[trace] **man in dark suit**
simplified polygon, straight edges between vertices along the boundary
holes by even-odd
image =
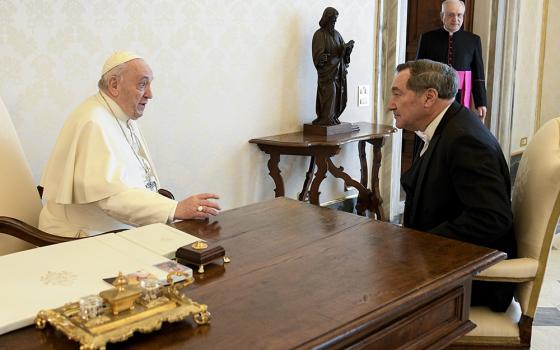
[[[392,86],[392,96],[389,102],[389,109],[393,112],[397,126],[417,133],[424,143],[415,155],[412,167],[402,176],[401,183],[406,193],[404,217],[404,226],[503,251],[511,258],[516,257],[516,244],[514,235],[510,196],[511,187],[508,167],[497,140],[477,118],[475,114],[454,100],[457,91],[458,79],[453,69],[447,65],[429,60],[418,60],[399,65]],[[505,311],[512,301],[514,284],[481,282],[474,281],[472,292],[472,305],[489,305],[495,311]]]
[[[459,74],[459,92],[456,96],[457,101],[469,108],[471,100],[471,90],[476,108],[480,119],[484,120],[486,113],[487,99],[486,94],[484,68],[482,57],[482,51],[480,37],[472,33],[461,30],[465,9],[464,2],[459,0],[447,0],[442,3],[441,16],[443,28],[424,33],[420,37],[416,59],[429,59],[451,65]]]

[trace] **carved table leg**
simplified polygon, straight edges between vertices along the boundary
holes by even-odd
[[[301,201],[305,201],[308,197],[309,185],[310,187],[311,180],[313,176],[313,172],[315,167],[315,158],[316,157],[312,156],[310,158],[310,162],[308,172],[307,170],[301,193],[299,194],[298,199]]]
[[[280,174],[281,172],[278,166],[280,159],[280,154],[277,152],[269,151],[270,159],[267,164],[268,164],[269,174],[272,178],[274,182],[276,187],[274,191],[275,191],[275,197],[279,197],[284,196],[285,193],[283,180]]]
[[[368,184],[368,176],[367,161],[366,157],[365,146],[366,142],[362,140],[358,142],[358,148],[360,164],[361,179],[360,182],[363,186],[367,188]]]
[[[381,164],[382,156],[381,149],[385,141],[385,137],[382,137],[371,140],[367,140],[368,143],[372,144],[373,148],[373,159],[372,168],[371,189],[372,189],[371,196],[371,210],[376,214],[376,220],[387,221],[382,205],[383,202],[380,194],[379,181],[379,172]]]
[[[334,176],[343,180],[346,186],[352,186],[357,189],[359,193],[356,208],[358,215],[364,215],[366,209],[368,209],[370,199],[369,190],[359,182],[353,179],[345,172],[343,167],[335,167],[330,158],[327,159],[328,169],[330,173]]]
[[[321,182],[326,178],[326,174],[328,167],[327,161],[329,160],[329,156],[324,154],[319,155],[315,156],[315,163],[317,166],[317,171],[311,185],[309,193],[309,200],[311,204],[319,205],[319,193],[320,195],[319,189]]]

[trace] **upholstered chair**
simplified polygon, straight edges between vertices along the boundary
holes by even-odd
[[[40,197],[32,177],[31,172],[19,140],[7,110],[0,97],[0,169],[0,226],[0,255],[3,255],[37,246],[65,241],[69,239],[48,234],[37,229],[39,215],[42,205]]]
[[[41,188],[36,188],[32,176],[31,172],[11,119],[6,107],[0,97],[0,170],[0,218],[0,255],[7,254],[35,247],[68,241],[74,239],[70,237],[63,237],[52,235],[37,229],[39,215],[42,205],[40,194]],[[158,193],[174,200],[173,194],[168,190],[160,189]]]
[[[529,349],[531,342],[531,331],[551,245],[560,213],[560,117],[548,122],[539,129],[524,152],[518,170],[512,196],[512,205],[514,217],[514,224],[518,246],[518,258],[503,261],[480,273],[475,279],[480,280],[514,282],[518,283],[515,293],[515,298],[506,313],[495,313],[484,307],[472,307],[470,311],[470,319],[478,326],[450,347],[454,349],[471,349],[475,348],[496,349]]]

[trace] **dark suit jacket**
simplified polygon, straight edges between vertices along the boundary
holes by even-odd
[[[451,65],[456,70],[472,72],[472,92],[474,101],[476,107],[483,106],[487,106],[487,101],[485,84],[484,67],[482,57],[482,51],[480,37],[472,33],[461,30],[457,31],[453,35],[451,62],[448,62],[449,34],[445,29],[441,28],[436,30],[424,33],[420,37],[416,59],[428,59]]]
[[[496,139],[480,121],[476,115],[454,101],[441,120],[427,149],[423,156],[414,160],[412,167],[400,179],[406,194],[404,226],[507,252],[509,258],[516,257],[516,244],[514,235],[510,196],[511,189],[509,171],[501,149]],[[514,288],[510,286],[505,297],[501,296],[503,307],[509,305]],[[482,302],[487,305],[493,302]]]

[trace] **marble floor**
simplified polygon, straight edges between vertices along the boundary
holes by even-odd
[[[556,349],[560,350],[560,234],[556,234],[555,240],[550,254],[543,284],[533,325],[531,350],[551,350]]]

